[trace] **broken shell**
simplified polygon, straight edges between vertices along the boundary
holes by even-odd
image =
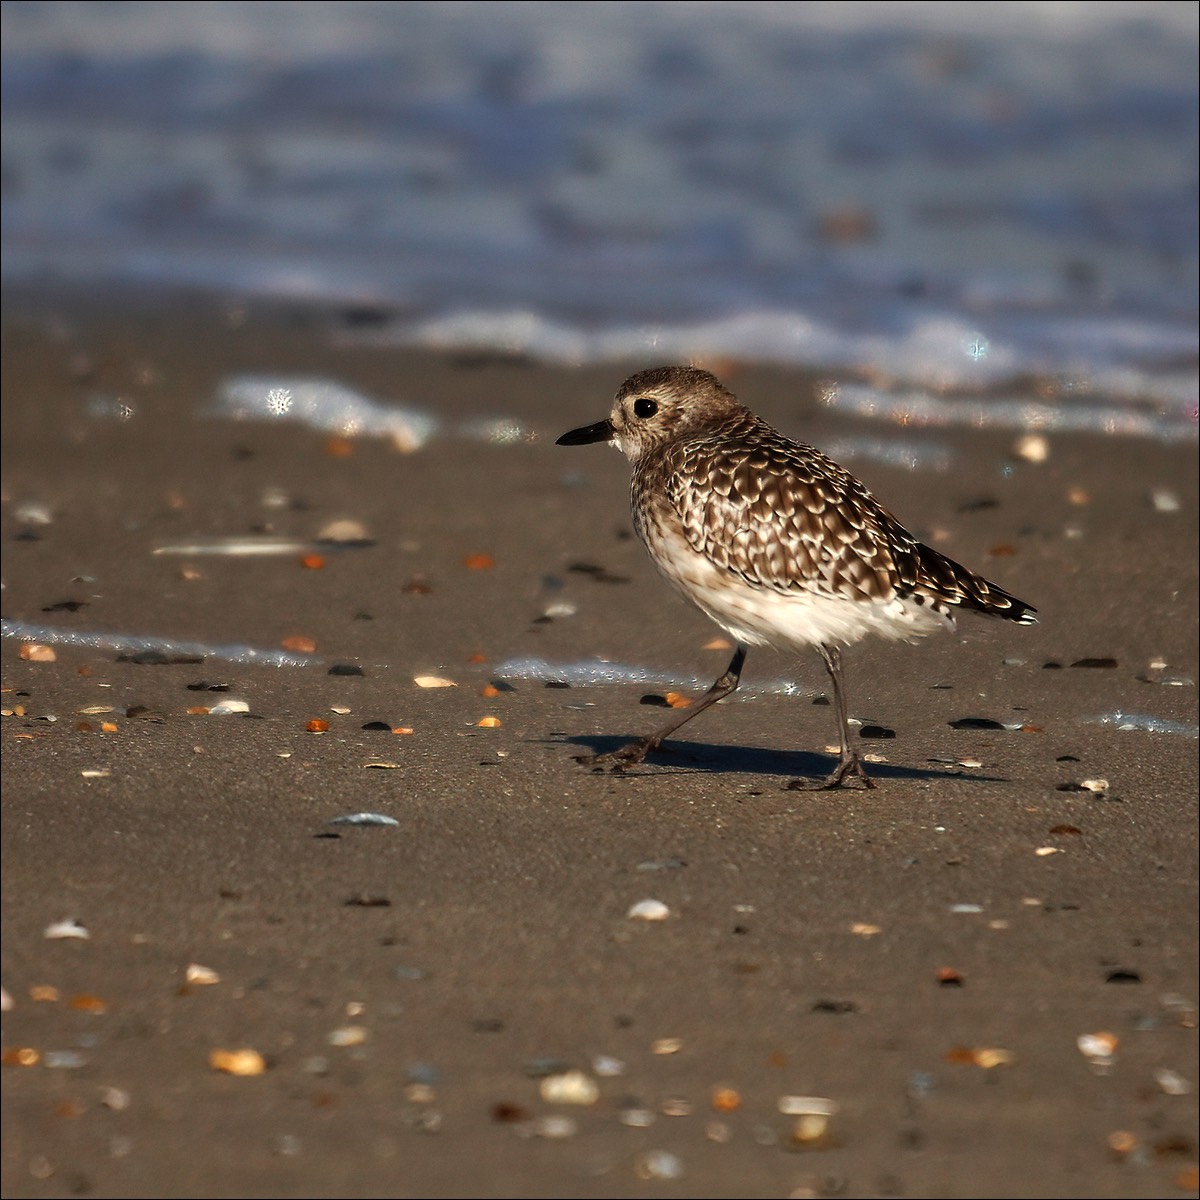
[[[599,1098],[600,1093],[598,1085],[590,1076],[579,1070],[573,1070],[548,1076],[541,1081],[539,1091],[542,1099],[548,1103],[569,1104],[585,1106],[594,1104]]]
[[[33,662],[56,662],[56,653],[53,648],[47,645],[35,643],[23,643],[20,648],[19,655],[21,659]]]
[[[1037,464],[1044,463],[1049,458],[1049,444],[1047,439],[1039,434],[1028,434],[1019,438],[1014,445],[1014,455],[1028,462]]]
[[[266,1069],[266,1062],[259,1052],[249,1047],[236,1050],[215,1049],[209,1053],[209,1065],[214,1070],[237,1076],[250,1076],[263,1074]]]
[[[327,822],[332,825],[363,826],[377,826],[398,827],[399,823],[396,819],[386,815],[372,812],[360,812],[340,815]]]
[[[836,1114],[840,1110],[837,1102],[829,1098],[813,1096],[784,1095],[779,1098],[778,1107],[779,1112],[785,1115],[803,1116],[808,1115],[816,1115],[828,1117]]]
[[[1096,1033],[1082,1034],[1077,1039],[1077,1047],[1082,1054],[1094,1063],[1099,1064],[1105,1064],[1110,1063],[1119,1044],[1119,1037],[1109,1032],[1105,1031]]]
[[[850,927],[850,933],[864,937],[869,937],[874,936],[882,932],[882,927],[873,924],[862,922],[853,922]]]
[[[641,1180],[664,1179],[679,1179],[684,1173],[683,1161],[676,1155],[664,1150],[652,1150],[640,1155],[633,1166],[636,1174]]]
[[[413,681],[418,687],[425,688],[448,688],[458,686],[455,682],[449,679],[432,675],[421,675],[414,677]]]
[[[632,905],[626,914],[628,918],[647,921],[662,921],[668,919],[671,914],[669,907],[664,903],[655,899],[644,899]]]
[[[367,1040],[368,1032],[365,1027],[357,1025],[349,1025],[332,1030],[327,1036],[327,1040],[330,1045],[341,1047],[345,1047],[361,1045]]]
[[[354,519],[338,519],[330,522],[321,528],[317,535],[318,540],[339,543],[367,542],[371,540],[368,531],[363,523]]]
[[[51,940],[76,939],[88,939],[90,935],[87,929],[75,917],[69,917],[51,924],[44,931],[44,938]]]

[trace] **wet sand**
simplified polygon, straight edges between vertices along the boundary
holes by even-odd
[[[609,449],[554,447],[557,433],[600,418],[630,363],[571,370],[500,357],[343,345],[373,315],[135,298],[104,310],[67,295],[4,297],[3,618],[27,626],[279,651],[288,638],[312,639],[309,666],[274,666],[101,644],[53,644],[54,662],[23,659],[19,637],[3,641],[4,1196],[415,1197],[1164,1197],[1196,1192],[1197,745],[1194,733],[1118,728],[1095,719],[1118,712],[1196,726],[1197,447],[1083,435],[1051,436],[1045,463],[1014,459],[1011,431],[925,430],[954,455],[946,472],[847,462],[911,530],[1039,608],[1034,629],[974,619],[917,647],[864,643],[847,655],[850,713],[895,734],[863,745],[879,757],[874,791],[796,792],[787,782],[828,772],[834,728],[818,660],[751,652],[742,695],[705,714],[648,764],[621,777],[592,773],[571,758],[654,728],[668,683],[560,687],[498,671],[514,659],[638,664],[704,688],[727,664],[717,629],[669,592],[630,531],[625,461]],[[527,432],[510,444],[448,434],[407,455],[381,439],[342,440],[295,422],[238,422],[202,415],[223,380],[246,371],[329,378],[379,399],[425,408],[453,428],[472,418],[513,418]],[[785,431],[818,444],[891,433],[821,407],[813,376],[733,362],[719,372],[744,400]],[[293,538],[301,549],[260,557],[153,553],[158,548],[249,536]],[[310,546],[337,519],[361,521],[368,545]],[[252,1075],[214,1070],[212,1053],[246,1048]],[[543,1097],[544,1078],[575,1070],[566,1090],[575,1105]],[[667,905],[666,921],[627,916],[645,898]],[[371,828],[329,822],[362,811],[396,822]],[[242,699],[247,714],[188,712]],[[796,696],[766,690],[778,678],[797,681]],[[416,687],[423,674],[458,686]]]

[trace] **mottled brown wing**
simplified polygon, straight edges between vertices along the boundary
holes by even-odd
[[[936,608],[964,607],[1032,624],[1034,609],[916,539],[894,519],[850,473],[813,447],[791,441],[761,423],[747,439],[726,432],[676,447],[666,491],[691,546],[717,564],[757,586],[786,593],[806,590],[862,601],[912,596]]]
[[[881,509],[867,491],[850,474],[814,449],[760,428],[752,439],[697,439],[676,448],[676,463],[668,482],[667,493],[693,549],[753,584],[783,592],[812,590],[853,599],[884,599],[893,596],[897,559],[913,556],[917,543]]]

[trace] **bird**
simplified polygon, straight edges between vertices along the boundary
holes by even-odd
[[[619,387],[609,417],[560,435],[556,445],[613,444],[631,466],[630,499],[634,527],[662,576],[733,638],[736,647],[728,667],[701,698],[662,728],[607,753],[577,757],[594,768],[621,771],[640,763],[687,722],[737,690],[749,648],[764,645],[788,652],[816,648],[831,682],[840,742],[838,764],[824,781],[791,781],[790,787],[831,789],[875,786],[850,742],[841,652],[868,635],[909,642],[937,630],[953,630],[961,609],[1029,625],[1037,623],[1036,608],[914,538],[854,475],[813,446],[786,437],[746,407],[711,373],[692,366],[664,366],[636,372]]]

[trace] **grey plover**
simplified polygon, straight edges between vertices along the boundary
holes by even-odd
[[[852,474],[812,446],[786,438],[745,407],[713,375],[697,368],[674,366],[642,371],[621,384],[609,418],[561,435],[557,445],[609,442],[622,450],[632,467],[631,504],[635,528],[663,576],[734,638],[737,646],[728,668],[701,699],[660,730],[609,753],[582,757],[578,760],[619,770],[640,762],[685,723],[736,690],[749,647],[763,644],[782,649],[817,648],[832,682],[840,740],[840,761],[822,787],[842,787],[850,780],[873,786],[850,742],[841,666],[841,649],[871,634],[905,641],[955,626],[954,613],[961,608],[1026,624],[1036,623],[1035,608],[913,538]]]

